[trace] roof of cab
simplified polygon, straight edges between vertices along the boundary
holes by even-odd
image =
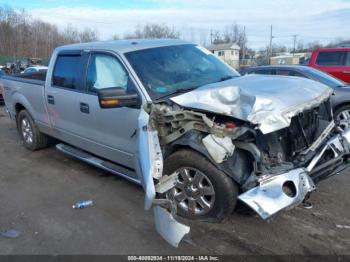
[[[82,43],[67,45],[56,48],[56,51],[71,50],[107,50],[114,51],[118,53],[124,53],[139,50],[167,46],[180,45],[189,44],[193,44],[193,43],[181,40],[175,39],[129,39],[127,40],[122,40],[104,41],[96,42]]]

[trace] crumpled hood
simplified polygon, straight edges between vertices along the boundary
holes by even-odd
[[[184,94],[171,98],[172,101],[184,107],[203,110],[225,115],[231,116],[235,118],[251,122],[253,124],[257,124],[262,133],[266,134],[289,126],[292,117],[300,112],[318,105],[332,94],[333,90],[325,85],[315,81],[298,77],[258,75],[248,75],[229,80],[206,85]]]

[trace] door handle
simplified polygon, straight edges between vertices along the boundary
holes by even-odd
[[[48,95],[47,98],[49,104],[55,104],[54,96],[50,95]]]
[[[80,103],[80,111],[83,113],[89,114],[89,105],[85,103]]]

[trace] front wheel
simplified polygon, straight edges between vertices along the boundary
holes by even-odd
[[[48,143],[48,139],[46,135],[40,132],[29,113],[25,110],[22,110],[18,115],[17,120],[17,124],[18,130],[23,142],[25,147],[30,150],[33,151],[44,148],[46,147]]]
[[[334,119],[338,121],[341,128],[346,129],[350,127],[350,105],[344,105],[337,109],[334,113]]]
[[[175,200],[177,206],[178,214],[183,217],[196,220],[208,220],[219,221],[231,214],[236,205],[238,192],[238,186],[225,174],[219,170],[202,155],[192,150],[182,149],[172,154],[165,160],[164,173],[169,175],[176,171],[179,175],[178,182],[174,188],[168,192],[168,197]]]

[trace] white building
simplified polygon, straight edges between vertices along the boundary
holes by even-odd
[[[283,53],[285,54],[280,54],[274,57],[271,57],[270,60],[270,64],[274,65],[279,64],[298,64],[302,63],[306,60],[310,58],[311,54],[312,53],[297,53],[291,54],[293,53]]]
[[[215,44],[208,47],[206,48],[209,50],[214,54],[216,55],[228,64],[232,66],[233,68],[238,69],[239,69],[239,52],[240,48],[237,44],[233,43],[226,43],[222,44]]]

